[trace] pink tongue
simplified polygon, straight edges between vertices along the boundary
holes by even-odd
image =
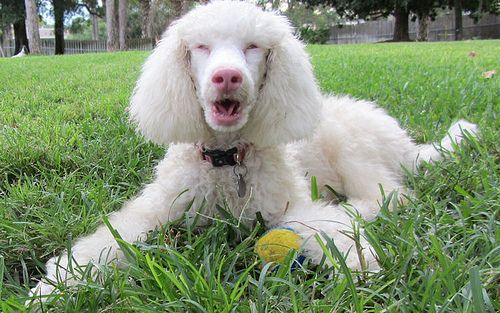
[[[228,107],[218,103],[216,105],[218,110],[223,113],[227,115],[232,115],[235,109],[236,105],[236,103],[234,102],[230,102],[232,103]]]

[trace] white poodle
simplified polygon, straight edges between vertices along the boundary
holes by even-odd
[[[440,152],[432,145],[416,145],[394,119],[370,102],[354,100],[348,97],[322,96],[315,81],[309,59],[302,44],[293,36],[293,31],[286,18],[243,2],[221,1],[198,7],[170,26],[145,64],[131,99],[130,111],[131,119],[146,138],[169,147],[165,159],[157,165],[155,181],[146,186],[139,196],[111,215],[109,221],[124,239],[131,242],[143,239],[149,230],[187,214],[192,217],[199,215],[208,223],[216,211],[215,205],[226,201],[233,214],[243,222],[251,225],[260,211],[268,227],[283,226],[293,228],[303,239],[302,252],[314,262],[318,262],[324,253],[314,235],[323,232],[333,238],[336,245],[346,256],[346,263],[353,269],[376,269],[377,263],[367,241],[362,238],[357,250],[348,234],[354,223],[351,212],[356,211],[367,220],[377,215],[382,198],[381,187],[387,195],[392,191],[405,192],[402,185],[403,167],[414,169],[418,162],[440,159]],[[101,226],[95,233],[77,241],[71,250],[73,260],[82,265],[124,259],[117,243],[106,226]],[[63,280],[70,284],[79,279],[68,274],[68,254],[48,260],[46,277],[31,291],[33,295],[46,295],[53,291],[52,281]],[[347,197],[351,209],[329,202],[312,202],[308,182],[313,174],[318,178],[318,186],[328,185]],[[475,125],[462,121],[452,126],[447,137],[437,146],[452,150],[452,141],[459,142],[464,128],[473,133],[476,129]],[[185,211],[193,200],[192,209]]]

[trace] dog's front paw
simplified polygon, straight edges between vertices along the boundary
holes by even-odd
[[[42,280],[35,287],[30,290],[29,295],[29,299],[25,301],[25,306],[28,307],[35,305],[39,305],[42,303],[46,302],[49,298],[55,291],[55,289],[56,289],[54,285],[49,283]]]
[[[467,133],[473,136],[474,137],[476,137],[479,131],[479,129],[477,125],[469,122],[465,120],[460,120],[458,121],[452,125],[448,131],[448,133],[453,141],[458,144],[462,141],[463,137],[463,134],[467,134]]]

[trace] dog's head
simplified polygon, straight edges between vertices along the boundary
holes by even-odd
[[[240,139],[261,146],[275,145],[304,138],[312,133],[320,113],[320,97],[309,60],[302,45],[293,35],[292,30],[286,18],[270,12],[265,12],[251,4],[234,1],[218,1],[195,9],[169,27],[160,42],[146,62],[133,94],[130,107],[131,118],[146,137],[158,143],[165,144],[173,142],[198,142],[206,140],[218,133],[237,133]]]

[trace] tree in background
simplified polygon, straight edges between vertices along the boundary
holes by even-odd
[[[171,5],[172,9],[172,17],[175,19],[180,17],[183,13],[185,6],[185,1],[183,0],[170,0]]]
[[[38,18],[37,7],[35,0],[25,0],[26,22],[28,41],[29,39],[29,48],[31,53],[36,54],[41,54],[40,43],[40,38]]]
[[[151,0],[151,4],[149,18],[150,28],[151,32],[149,38],[153,38],[156,40],[158,40],[169,24],[187,12],[194,4],[199,3],[207,3],[209,0]]]
[[[120,0],[113,1],[114,9],[116,34],[118,43],[117,46],[120,47],[120,40],[123,48],[123,40],[133,38],[150,38],[154,37],[153,33],[158,29],[159,34],[163,31],[172,14],[171,6],[169,0],[157,0],[151,1],[147,0],[128,0],[125,8],[125,2],[122,2],[120,7]],[[69,29],[72,38],[83,39],[87,39],[108,38],[107,34],[106,17],[106,1],[86,0],[78,4],[86,11],[70,20]],[[126,14],[126,21],[122,20],[125,16],[120,11]],[[99,23],[94,20],[102,20],[103,22]],[[145,8],[143,3],[147,3]],[[150,15],[152,17],[143,18]]]
[[[453,1],[454,11],[455,23],[454,27],[455,31],[455,40],[462,40],[463,31],[462,14],[463,13],[462,0],[455,0]]]
[[[68,27],[69,33],[68,39],[81,40],[94,40],[95,36],[93,27],[93,23],[91,19],[85,19],[82,15],[71,19],[71,23]],[[105,23],[99,23],[97,33],[98,38],[106,38],[106,28]]]
[[[54,15],[54,24],[55,46],[55,55],[64,54],[64,19],[65,11],[70,9],[74,6],[74,2],[69,0],[52,0],[52,4]]]
[[[141,26],[142,36],[144,38],[151,38],[152,36],[152,30],[151,19],[152,15],[151,8],[151,0],[139,0],[141,8],[142,20]]]
[[[89,24],[87,20],[86,20],[82,17],[77,17],[73,19],[72,19],[71,23],[68,28],[69,32],[69,33],[74,35],[83,33],[85,30],[85,28],[89,27]]]
[[[407,5],[406,1],[400,1],[396,0],[394,4],[392,13],[395,19],[394,32],[393,37],[393,41],[410,41],[409,32],[409,14],[410,12]],[[389,8],[383,8],[385,14],[391,14],[390,6]],[[392,2],[391,0],[387,2]],[[388,4],[391,5],[392,3]]]
[[[117,35],[118,35],[117,22],[117,17],[115,7],[115,0],[106,0],[106,18],[107,40],[107,50],[111,52],[113,51],[117,51],[119,47]]]
[[[444,5],[444,0],[439,1],[433,0],[420,0],[413,4],[411,11],[414,15],[413,21],[417,20],[418,24],[417,29],[416,41],[427,41],[428,34],[429,30],[428,29],[430,21],[435,19],[437,14],[437,10]]]
[[[297,34],[301,39],[307,43],[323,44],[327,42],[330,37],[330,32],[331,26],[339,23],[340,18],[333,8],[322,6],[311,7],[299,2],[289,0],[285,11],[283,12],[297,29]]]
[[[429,25],[431,21],[431,18],[427,15],[423,14],[425,15],[417,15],[416,19],[418,24],[417,25],[417,30],[416,41],[427,41],[428,39],[429,29]]]
[[[317,5],[321,4],[330,6],[335,8],[338,14],[343,17],[350,19],[363,19],[368,20],[393,15],[395,19],[394,33],[393,38],[394,41],[409,41],[409,31],[408,26],[411,0],[306,0],[305,2],[311,5]],[[414,0],[414,2],[418,2],[418,0]]]
[[[0,45],[3,47],[7,47],[12,37],[12,28],[10,24],[9,25],[3,26],[1,30],[0,37],[2,39]],[[3,49],[0,53],[4,53]],[[1,55],[4,56],[6,55]]]
[[[90,15],[91,19],[92,30],[91,35],[92,33],[92,40],[99,40],[99,26],[98,19],[104,17],[104,11],[102,6],[99,6],[99,2],[96,0],[85,0],[77,3],[77,6],[84,8],[85,8]]]
[[[180,15],[185,7],[185,0],[138,0],[140,5],[139,15],[140,19],[141,38],[159,38],[169,23],[173,18],[173,16]],[[136,24],[135,21],[131,23]]]
[[[127,46],[126,42],[127,36],[128,12],[128,1],[126,0],[119,0],[118,19],[119,41],[119,46],[120,50],[127,50]]]
[[[126,40],[127,38],[128,20],[128,0],[106,0],[106,17],[107,39],[107,51],[127,50]]]
[[[53,13],[54,19],[55,50],[55,54],[64,54],[64,41],[65,19],[72,15],[81,13],[82,8],[86,8],[92,14],[97,12],[97,0],[49,0],[52,7],[50,11]],[[91,7],[92,8],[96,8],[95,12]]]
[[[448,3],[449,7],[454,7],[455,23],[455,40],[462,40],[463,36],[463,32],[462,17],[464,11],[470,12],[469,18],[472,18],[476,22],[486,13],[496,14],[500,14],[500,1],[496,0],[450,0]]]
[[[98,0],[51,0],[52,7],[54,18],[55,47],[55,54],[64,54],[64,40],[65,18],[67,18],[74,14],[81,13],[81,8],[88,8],[90,3]]]
[[[70,20],[69,29],[72,38],[85,39],[90,39],[89,32],[90,23],[89,18],[100,17],[106,17],[106,23],[111,22],[113,26],[106,25],[105,31],[112,30],[111,37],[104,33],[104,36],[117,44],[109,44],[109,51],[113,51],[126,49],[126,39],[135,38],[153,38],[158,39],[169,23],[175,19],[179,14],[182,15],[196,2],[204,3],[207,0],[128,0],[125,2],[120,2],[123,0],[114,0],[111,5],[107,5],[107,0],[100,6],[101,1],[91,0],[76,0],[76,6],[86,10],[86,12]],[[98,35],[94,27],[96,23],[92,23],[93,31],[92,39],[96,39]],[[114,13],[103,13],[112,8]],[[74,12],[81,13],[81,11],[75,10]],[[111,20],[107,17],[114,17]],[[70,19],[66,18],[66,22]],[[90,16],[86,14],[88,12]]]
[[[99,40],[99,28],[98,19],[99,17],[103,17],[102,13],[100,14],[98,10],[97,0],[91,0],[90,3],[88,10],[91,16],[92,24],[92,39],[95,40]]]
[[[25,10],[24,1],[14,0],[0,0],[0,25],[6,34],[11,32],[6,29],[10,29],[11,25],[13,25],[15,42],[15,50],[14,54],[19,53],[24,46],[29,48],[28,37],[27,37],[25,21]]]
[[[171,21],[175,20],[179,18],[188,12],[193,6],[196,2],[200,3],[205,4],[209,2],[209,0],[169,0],[172,8],[172,13],[170,17]]]
[[[333,7],[338,14],[349,19],[363,19],[368,20],[393,15],[395,19],[393,41],[409,41],[409,17],[410,13],[415,14],[422,23],[422,27],[420,37],[424,37],[424,33],[427,32],[426,24],[424,28],[424,23],[428,23],[429,18],[431,19],[435,18],[437,10],[448,7],[454,8],[456,18],[455,22],[456,36],[457,40],[462,38],[462,12],[470,12],[470,17],[477,21],[484,13],[491,13],[498,14],[500,10],[500,5],[498,0],[304,0],[304,2],[312,6],[321,5],[327,5]]]

